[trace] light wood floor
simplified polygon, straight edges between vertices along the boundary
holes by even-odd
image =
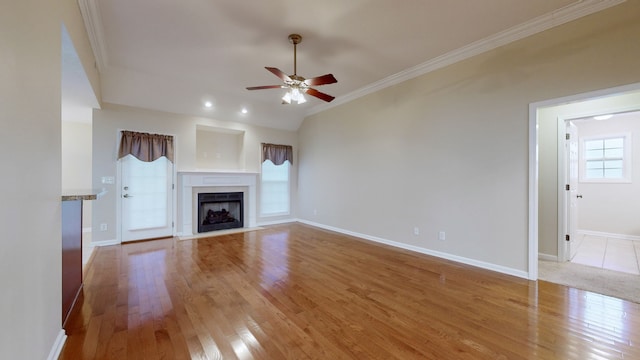
[[[67,328],[68,338],[60,359],[451,359],[640,359],[640,308],[637,304],[541,281],[533,282],[384,246],[299,224],[288,224],[251,232],[187,241],[170,239],[98,248],[86,274],[84,291],[70,318]]]

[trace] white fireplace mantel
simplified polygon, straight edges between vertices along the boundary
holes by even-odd
[[[194,222],[193,199],[194,188],[219,187],[245,187],[248,193],[246,197],[244,209],[244,226],[250,228],[256,226],[257,209],[256,200],[256,191],[257,173],[247,172],[225,172],[203,171],[178,171],[179,201],[180,206],[179,211],[181,215],[178,226],[177,235],[185,237],[192,236],[194,232],[193,227]]]

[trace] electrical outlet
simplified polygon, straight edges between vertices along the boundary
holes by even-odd
[[[420,232],[419,227],[414,227],[414,230],[413,231],[416,236],[420,234]]]
[[[314,208],[313,213],[314,216],[317,215],[317,209],[315,209]]]
[[[440,231],[438,235],[439,240],[444,241],[446,239],[446,235],[445,231]]]
[[[100,223],[100,231],[107,231],[108,229],[108,225],[106,223],[102,223],[101,225]]]

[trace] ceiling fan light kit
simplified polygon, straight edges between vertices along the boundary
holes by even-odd
[[[278,88],[288,89],[282,99],[282,104],[302,104],[307,101],[304,96],[305,93],[328,102],[332,101],[335,97],[321,92],[311,87],[335,83],[338,82],[332,74],[327,74],[309,79],[305,79],[304,77],[297,75],[297,46],[302,40],[302,36],[298,34],[290,34],[288,38],[290,42],[294,45],[294,71],[293,75],[288,75],[277,68],[271,67],[264,67],[269,71],[278,77],[283,81],[283,85],[269,85],[263,86],[247,87],[247,90],[258,90]]]

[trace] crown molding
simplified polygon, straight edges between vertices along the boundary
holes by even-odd
[[[106,47],[104,40],[104,29],[98,3],[96,0],[78,0],[78,3],[80,10],[94,55],[98,69],[101,74],[108,65]]]
[[[342,96],[338,97],[330,103],[322,104],[312,108],[305,115],[309,116],[349,102],[361,97],[414,78],[494,49],[510,43],[580,18],[620,4],[627,0],[580,0],[575,3],[564,7],[529,21],[452,51],[368,85]]]

